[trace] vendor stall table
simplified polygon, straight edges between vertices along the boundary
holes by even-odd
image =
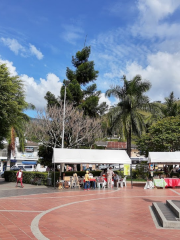
[[[91,178],[90,177],[89,182],[93,182],[92,185],[95,190],[96,180],[95,178]],[[83,182],[85,183],[85,178]],[[90,183],[90,185],[91,185],[91,184]],[[89,185],[89,187],[90,187],[90,186]]]
[[[176,178],[164,178],[164,179],[166,183],[166,187],[178,187],[176,186],[180,187],[180,179]]]
[[[88,180],[91,181],[96,182],[96,179],[95,178],[92,178]],[[82,181],[85,182],[85,180]]]
[[[155,187],[160,187],[165,188],[165,187],[167,184],[164,179],[154,179],[153,182]]]

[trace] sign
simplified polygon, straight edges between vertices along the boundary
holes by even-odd
[[[130,175],[130,164],[124,164],[124,175]]]
[[[34,152],[34,148],[32,147],[25,147],[25,152]]]

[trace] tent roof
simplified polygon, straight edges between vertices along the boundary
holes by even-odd
[[[131,160],[127,154],[125,150],[105,150],[85,149],[70,149],[54,148],[53,151],[53,157],[52,162],[55,163],[72,163],[72,164],[76,163],[84,164],[88,163],[99,164],[104,164],[102,163],[110,164],[114,163],[115,164],[131,164]]]
[[[180,164],[180,152],[149,152],[148,161],[150,163],[154,163],[171,164]]]

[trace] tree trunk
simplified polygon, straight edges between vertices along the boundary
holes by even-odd
[[[60,163],[60,177],[63,181],[63,176],[62,175],[64,172],[64,166],[65,164],[64,163]]]
[[[131,156],[131,129],[130,129],[127,135],[127,153],[130,158]]]
[[[11,154],[11,149],[9,145],[8,144],[7,151],[7,163],[6,170],[9,171],[10,170],[10,166]]]

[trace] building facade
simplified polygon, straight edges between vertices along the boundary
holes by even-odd
[[[26,145],[23,153],[21,150],[20,152],[19,147],[19,140],[20,139],[16,138],[15,146],[15,150],[13,154],[11,152],[10,167],[15,166],[20,166],[25,168],[25,170],[30,171],[46,171],[46,168],[37,163],[39,158],[38,155],[39,144],[34,142],[28,141],[26,141]],[[4,149],[0,150],[0,170],[1,172],[6,170],[7,166],[7,143],[4,144]]]

